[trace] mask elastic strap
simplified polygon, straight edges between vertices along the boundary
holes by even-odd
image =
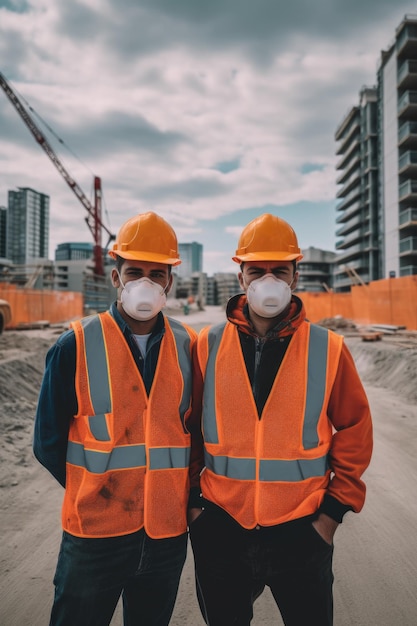
[[[117,275],[118,273],[119,280],[123,289],[125,288],[125,286],[121,278],[119,271],[116,268]]]

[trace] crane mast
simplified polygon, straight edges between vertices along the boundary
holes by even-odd
[[[94,206],[89,200],[75,180],[72,177],[62,163],[50,144],[16,94],[2,73],[0,71],[0,85],[16,110],[34,137],[37,142],[46,153],[61,175],[88,212],[88,215],[85,220],[93,236],[94,242],[94,273],[100,276],[105,275],[104,268],[102,245],[102,231],[105,230],[109,236],[106,248],[115,237],[103,223],[101,217],[102,190],[101,185],[101,179],[95,175],[94,180]]]

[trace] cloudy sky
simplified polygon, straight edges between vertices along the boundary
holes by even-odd
[[[136,213],[151,210],[158,212],[174,226],[180,242],[198,241],[204,245],[204,272],[235,271],[237,266],[231,261],[241,228],[258,214],[269,211],[289,221],[297,232],[300,246],[335,250],[337,176],[334,132],[350,108],[358,103],[360,87],[374,84],[382,50],[389,47],[405,14],[417,14],[415,2],[400,0],[204,0],[0,0],[0,70],[23,100],[31,106],[46,137],[84,193],[92,200],[93,175],[101,176],[104,196],[103,222],[114,233],[125,220]],[[7,191],[27,186],[51,196],[50,259],[58,242],[93,240],[85,221],[86,211],[25,126],[4,92],[0,89],[0,205],[7,206]]]

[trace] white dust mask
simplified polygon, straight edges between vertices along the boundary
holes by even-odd
[[[292,293],[289,285],[284,281],[275,277],[271,274],[264,274],[266,275],[252,281],[249,285],[246,293],[248,302],[255,313],[262,317],[269,318],[277,316],[287,307],[290,302]]]
[[[164,288],[160,285],[145,277],[135,280],[123,284],[119,274],[119,278],[123,288],[120,300],[124,311],[131,317],[139,321],[146,321],[151,319],[160,312],[162,308],[166,305],[166,295],[165,290],[167,286]]]

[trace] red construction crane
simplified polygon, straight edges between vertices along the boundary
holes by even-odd
[[[0,85],[24,122],[31,132],[37,142],[46,153],[69,186],[86,209],[88,214],[85,220],[93,236],[94,242],[94,273],[100,276],[105,275],[104,268],[102,242],[102,231],[105,230],[109,237],[106,248],[115,237],[103,223],[101,217],[101,202],[102,196],[101,183],[101,179],[95,175],[94,180],[94,204],[93,206],[82,190],[63,165],[48,141],[2,73],[0,71]]]

